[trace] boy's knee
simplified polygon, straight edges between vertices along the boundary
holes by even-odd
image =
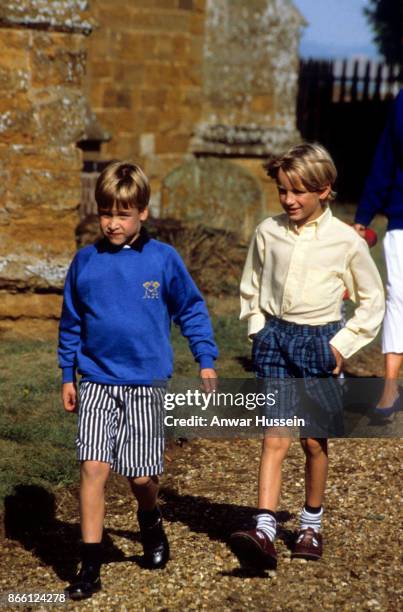
[[[306,438],[300,440],[302,448],[306,454],[314,456],[319,454],[322,452],[327,452],[327,440],[325,439]]]
[[[81,464],[81,476],[86,479],[106,481],[109,475],[110,470],[110,466],[108,463],[97,461],[83,461]]]
[[[274,437],[266,436],[263,441],[263,452],[267,452],[281,454],[287,454],[288,451],[291,444],[291,439],[284,437]]]
[[[128,478],[129,482],[132,486],[144,488],[147,488],[152,486],[158,483],[158,478],[149,476],[146,476],[142,477]]]

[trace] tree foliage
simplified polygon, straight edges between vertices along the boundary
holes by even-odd
[[[374,41],[377,45],[380,52],[385,58],[387,64],[399,64],[402,68],[403,64],[403,0],[369,0],[369,7],[363,10],[374,32]]]

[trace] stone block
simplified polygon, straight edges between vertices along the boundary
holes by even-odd
[[[112,3],[108,0],[107,2],[97,2],[97,20],[102,26],[106,26],[112,30],[116,31],[128,28],[134,26],[133,11],[131,4],[131,2],[118,2]]]
[[[37,255],[28,253],[10,253],[1,257],[0,281],[0,289],[11,291],[35,291],[42,290],[58,292],[62,290],[69,263],[70,263],[72,255],[71,249],[62,254],[54,255],[49,248],[41,254]],[[27,225],[28,233],[20,234],[26,238],[34,234],[29,224]]]
[[[90,92],[93,88],[96,84],[97,86],[98,79],[111,79],[114,73],[115,65],[113,61],[102,59],[92,61],[88,71],[90,79],[94,79],[91,83]]]
[[[178,0],[148,0],[146,5],[148,10],[155,9],[159,9],[163,10],[176,9],[178,6]],[[131,0],[131,6],[138,8],[144,8],[145,6],[144,0]]]
[[[4,92],[8,99],[12,98],[16,95],[27,92],[28,90],[30,78],[30,74],[28,70],[23,68],[17,69],[1,65],[1,59],[0,62],[0,91]]]
[[[66,145],[79,141],[84,134],[87,104],[85,99],[81,90],[64,87],[52,87],[45,90],[36,90],[32,97],[35,108],[36,136],[36,141],[45,141],[52,145]]]
[[[62,296],[54,294],[28,293],[11,293],[0,290],[0,319],[8,318],[13,319],[17,319],[23,317],[27,318],[46,319],[53,319],[58,320],[61,312]]]
[[[263,167],[264,160],[260,158],[239,158],[232,161],[234,163],[247,170],[258,179],[263,193],[264,201],[264,205],[262,212],[263,217],[270,216],[284,212],[279,201],[277,186],[274,180],[267,176],[266,172]]]
[[[147,156],[154,155],[155,151],[155,135],[152,133],[144,133],[140,135],[140,152],[142,156]]]
[[[193,0],[194,9],[199,12],[205,12],[206,8],[206,0]]]
[[[192,13],[190,17],[190,25],[189,30],[192,35],[200,36],[204,36],[203,35],[205,31],[205,21],[203,15],[198,13]]]
[[[0,7],[0,26],[19,27],[28,27],[46,30],[52,29],[58,31],[73,33],[89,34],[92,30],[93,24],[88,13],[89,5],[86,0],[59,0],[56,2],[50,2],[47,0],[16,0],[2,0]]]
[[[133,29],[148,31],[163,31],[165,36],[168,33],[178,31],[189,31],[189,27],[191,14],[187,11],[157,11],[153,12],[144,10],[134,9],[132,21]]]
[[[96,114],[99,109],[103,107],[105,93],[105,89],[107,85],[107,80],[106,82],[97,77],[87,93],[87,98],[92,109]]]
[[[147,176],[154,181],[153,185],[158,185],[158,190],[161,183],[162,178],[168,175],[172,170],[186,161],[189,161],[194,158],[190,155],[176,154],[170,154],[146,156],[144,164],[144,170]]]
[[[177,133],[168,136],[159,134],[156,134],[156,154],[173,153],[184,153],[188,150],[189,142],[190,138],[188,133],[184,134]]]
[[[161,60],[172,60],[173,52],[173,40],[171,36],[159,37],[156,41],[154,52],[155,57]]]
[[[177,60],[185,57],[190,54],[189,36],[185,33],[174,33],[171,38],[172,52],[172,57]]]
[[[142,83],[146,73],[147,75],[148,67],[143,63],[139,63],[138,58],[132,58],[137,61],[127,62],[123,62],[119,61],[114,63],[113,82],[118,83],[127,83],[135,89]]]
[[[194,1],[192,0],[178,0],[179,4],[178,3],[178,8],[184,10],[194,10]]]
[[[230,162],[216,158],[202,158],[193,160],[176,168],[164,178],[162,188],[161,215],[208,225],[212,227],[229,229],[238,232],[245,238],[249,238],[253,230],[264,214],[264,201],[262,191],[258,181],[254,176],[244,169]]]
[[[22,317],[18,319],[6,319],[0,320],[0,337],[5,340],[31,339],[42,341],[51,340],[56,341],[58,332],[58,321],[51,319],[39,319]]]
[[[52,86],[56,85],[81,87],[82,82],[85,72],[85,55],[84,40],[82,36],[76,35],[67,36],[59,33],[38,33],[34,32],[32,48],[30,55],[30,60],[32,72],[32,87]]]
[[[154,106],[161,110],[165,107],[167,101],[168,91],[167,89],[158,89],[147,89],[141,90],[140,94],[140,98],[141,108],[145,105],[146,106]]]
[[[16,71],[21,70],[25,72],[30,72],[29,57],[27,51],[32,45],[32,32],[25,30],[18,30],[1,28],[0,24],[0,66],[11,69]]]
[[[32,108],[25,103],[22,108],[17,109],[13,108],[14,101],[10,103],[9,98],[3,98],[1,104],[9,108],[0,112],[0,143],[10,144],[14,143],[19,144],[29,144],[33,141],[36,130],[36,124],[33,117]]]
[[[260,116],[264,115],[268,115],[273,113],[273,106],[274,98],[273,94],[269,95],[252,95],[250,103],[250,110],[253,112],[257,112]]]

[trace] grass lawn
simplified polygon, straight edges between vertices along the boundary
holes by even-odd
[[[34,484],[55,490],[77,481],[78,471],[74,450],[74,440],[77,416],[63,412],[60,399],[60,377],[56,361],[56,342],[14,341],[3,341],[0,346],[0,362],[2,374],[0,386],[0,502],[18,484]],[[246,325],[238,321],[239,306],[238,297],[228,298],[212,298],[208,300],[218,345],[220,349],[219,374],[225,378],[242,378],[252,376],[248,368],[250,346],[246,338]],[[173,339],[175,351],[175,375],[189,377],[197,376],[197,368],[184,340],[174,328]],[[381,243],[385,228],[384,219],[377,219],[373,226],[379,236],[378,244],[371,251],[383,275],[384,271]],[[347,221],[352,221],[354,207],[345,206],[335,210],[335,214]]]

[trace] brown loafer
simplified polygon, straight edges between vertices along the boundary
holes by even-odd
[[[299,531],[291,558],[300,558],[310,560],[317,560],[321,558],[323,550],[321,534],[311,528],[307,528]]]
[[[239,531],[232,534],[230,538],[230,543],[231,549],[237,557],[242,567],[249,567],[265,569],[276,569],[277,565],[277,554],[273,543],[263,531],[256,529],[246,531]]]

